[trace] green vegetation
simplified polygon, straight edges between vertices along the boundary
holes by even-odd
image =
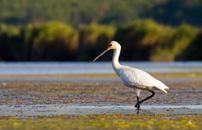
[[[43,24],[35,29],[37,29],[37,34],[38,35],[34,36],[34,41],[32,47],[33,47],[32,56],[33,60],[71,60],[75,59],[75,51],[78,47],[77,41],[78,39],[78,35],[76,31],[70,26],[67,25],[63,23],[57,22],[49,22],[51,23]]]
[[[104,23],[114,23],[119,24],[126,23],[129,21],[133,20],[138,17],[143,12],[142,8],[146,9],[150,9],[154,4],[161,3],[162,0],[153,0],[153,2],[149,2],[146,0],[138,0],[134,1],[126,0],[122,1],[122,0],[85,0],[86,1],[80,0],[57,0],[59,1],[51,0],[26,0],[20,1],[12,0],[8,1],[4,0],[0,0],[0,10],[1,14],[0,21],[8,23],[17,24],[24,24],[36,22],[43,22],[53,20],[57,20],[70,23],[72,25],[77,26],[80,24],[88,24],[93,22]]]
[[[155,48],[156,49],[160,48],[167,40],[172,38],[173,35],[172,35],[175,29],[169,26],[164,26],[160,25],[155,22],[151,20],[139,20],[125,27],[118,29],[117,34],[115,37],[115,39],[116,39],[122,43],[124,43],[123,48],[124,51],[123,52],[124,59],[131,60],[156,60],[153,56],[156,52]],[[171,42],[167,44],[172,44]],[[127,52],[132,52],[130,53]]]
[[[171,61],[178,60],[202,60],[201,49],[202,34],[201,27],[202,19],[201,15],[202,9],[202,2],[199,0],[175,0],[137,0],[133,1],[129,0],[60,0],[23,0],[19,2],[18,0],[0,0],[0,56],[0,60],[5,61],[79,61],[87,61],[91,60],[100,52],[104,49],[111,40],[116,40],[122,44],[123,44],[122,59],[130,61],[131,60]],[[109,57],[103,57],[103,60],[109,60]]]
[[[80,46],[78,50],[78,60],[90,60],[92,59],[95,54],[99,54],[96,52],[100,52],[104,50],[107,46],[110,40],[111,41],[112,41],[116,30],[115,29],[113,26],[102,25],[94,24],[89,24],[91,25],[82,26],[79,30],[79,41]],[[90,58],[91,56],[92,58]]]
[[[166,39],[164,36],[162,44],[159,47],[155,48],[154,54],[151,56],[151,60],[164,60],[166,61],[171,60],[169,61],[178,60],[187,60],[186,57],[186,56],[180,54],[183,53],[190,53],[188,48],[190,45],[191,47],[193,43],[192,43],[196,38],[199,33],[199,29],[191,26],[190,25],[182,24],[174,30],[172,31],[165,31],[164,29],[164,33],[167,37]],[[199,43],[194,43],[197,44],[201,44]]]
[[[0,0],[0,22],[8,23],[13,24],[27,24],[35,22],[45,22],[55,20],[66,22],[73,26],[77,26],[81,24],[89,24],[93,22],[104,24],[110,24],[112,23],[118,25],[126,24],[138,19],[143,18],[151,18],[161,23],[176,25],[178,25],[184,22],[194,25],[201,25],[202,21],[201,13],[202,11],[202,4],[201,0],[146,0],[136,0],[134,1],[128,0],[75,0],[21,0]]]
[[[54,130],[58,129],[59,130],[76,129],[80,130],[93,129],[99,130],[104,129],[116,130],[118,129],[131,130],[135,129],[142,130],[154,130],[152,129],[159,130],[182,130],[180,129],[187,130],[200,130],[202,127],[202,117],[200,116],[186,116],[164,115],[112,115],[95,115],[91,116],[82,116],[60,117],[42,117],[23,119],[16,118],[12,117],[2,118],[0,120],[0,128],[1,130],[5,129],[14,130],[18,129],[23,130],[44,130],[48,129],[50,130]]]
[[[124,26],[104,25],[94,23],[87,25],[82,25],[77,29],[68,24],[57,21],[38,24],[18,25],[19,26],[0,24],[0,59],[4,61],[43,61],[41,60],[50,61],[90,61],[98,54],[107,47],[108,43],[113,40],[116,40],[122,44],[122,50],[121,58],[125,60],[140,60],[163,61],[186,60],[201,60],[202,58],[201,52],[202,46],[201,47],[202,32],[199,28],[186,24],[175,27],[158,24],[152,20],[147,19],[143,20],[138,20]],[[105,56],[102,60],[110,60],[110,56]]]
[[[193,45],[197,45],[201,43],[198,39],[196,44],[195,40],[199,38],[199,36],[198,35],[202,33],[200,29],[196,28],[196,27],[185,24],[183,24],[177,27],[166,26],[164,25],[160,25],[155,22],[151,20],[139,20],[125,27],[119,28],[116,34],[115,38],[119,41],[124,44],[123,47],[123,55],[124,59],[129,60],[142,60],[163,61],[185,60],[188,60],[186,54],[194,53],[198,53],[199,55],[197,56],[200,56],[200,49],[198,48],[194,51],[190,52],[189,47]]]

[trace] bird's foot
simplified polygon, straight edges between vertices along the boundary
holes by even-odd
[[[140,108],[140,103],[136,103],[135,107],[137,108],[137,114],[139,114]]]
[[[135,106],[137,109],[140,109],[140,103],[136,103]]]

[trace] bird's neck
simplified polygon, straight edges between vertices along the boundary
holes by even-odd
[[[119,58],[121,50],[121,48],[118,48],[114,50],[113,53],[112,65],[114,69],[116,69],[120,67],[121,66],[119,62]]]

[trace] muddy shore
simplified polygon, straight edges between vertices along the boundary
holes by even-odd
[[[79,76],[67,77],[52,77],[48,76],[44,77],[20,77],[21,76],[8,78],[10,77],[1,77],[0,88],[0,105],[17,105],[22,104],[26,105],[41,104],[81,104],[79,103],[88,104],[124,104],[133,105],[136,101],[135,93],[133,89],[124,86],[121,82],[117,77],[110,76],[106,77],[101,76],[99,77],[87,76],[83,78]],[[201,78],[195,77],[183,77],[179,78],[165,77],[159,77],[159,79],[167,84],[170,88],[169,94],[165,94],[157,90],[155,97],[148,101],[144,103],[145,105],[150,104],[154,104],[181,105],[185,104],[192,105],[197,105],[202,104],[202,82]],[[148,92],[142,92],[141,97],[147,96]]]
[[[53,111],[56,115],[59,113],[68,115],[72,115],[68,111],[71,107],[75,109],[72,114],[77,113],[75,110],[81,111],[84,110],[83,107],[87,109],[80,114],[82,115],[83,113],[92,114],[93,112],[96,114],[108,112],[109,113],[122,113],[134,114],[133,106],[136,102],[136,98],[135,91],[131,88],[124,86],[117,76],[112,75],[114,74],[106,75],[100,75],[53,75],[23,75],[1,76],[0,83],[0,115],[7,115],[4,113],[14,113],[11,115],[15,115],[15,112],[22,114],[23,113],[19,111],[23,111],[27,110],[27,113],[35,111],[39,113],[34,114],[39,116],[41,111],[46,112],[41,115],[48,115],[48,111]],[[156,94],[152,99],[148,101],[143,104],[143,109],[147,110],[151,110],[151,106],[153,106],[152,111],[153,113],[161,111],[161,114],[167,113],[170,114],[174,114],[178,113],[185,114],[202,113],[202,107],[201,109],[202,99],[202,81],[200,76],[183,76],[181,75],[177,77],[173,77],[172,75],[166,76],[161,76],[157,75],[158,78],[170,87],[170,90],[168,94],[165,94],[157,90],[155,90]],[[141,92],[141,98],[147,97],[149,93],[145,92]],[[168,108],[162,108],[166,106]],[[56,106],[61,106],[59,108]]]

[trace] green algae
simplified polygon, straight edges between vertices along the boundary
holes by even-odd
[[[0,120],[0,130],[6,130],[4,129],[13,130],[66,130],[70,129],[81,130],[99,130],[103,129],[118,130],[116,129],[131,130],[135,129],[142,130],[177,130],[181,129],[186,130],[198,130],[202,129],[202,116],[200,115],[145,115],[122,115],[116,114],[108,115],[102,114],[104,115],[79,116],[67,116],[45,117],[39,117],[25,118],[23,119],[15,117],[1,117]]]

